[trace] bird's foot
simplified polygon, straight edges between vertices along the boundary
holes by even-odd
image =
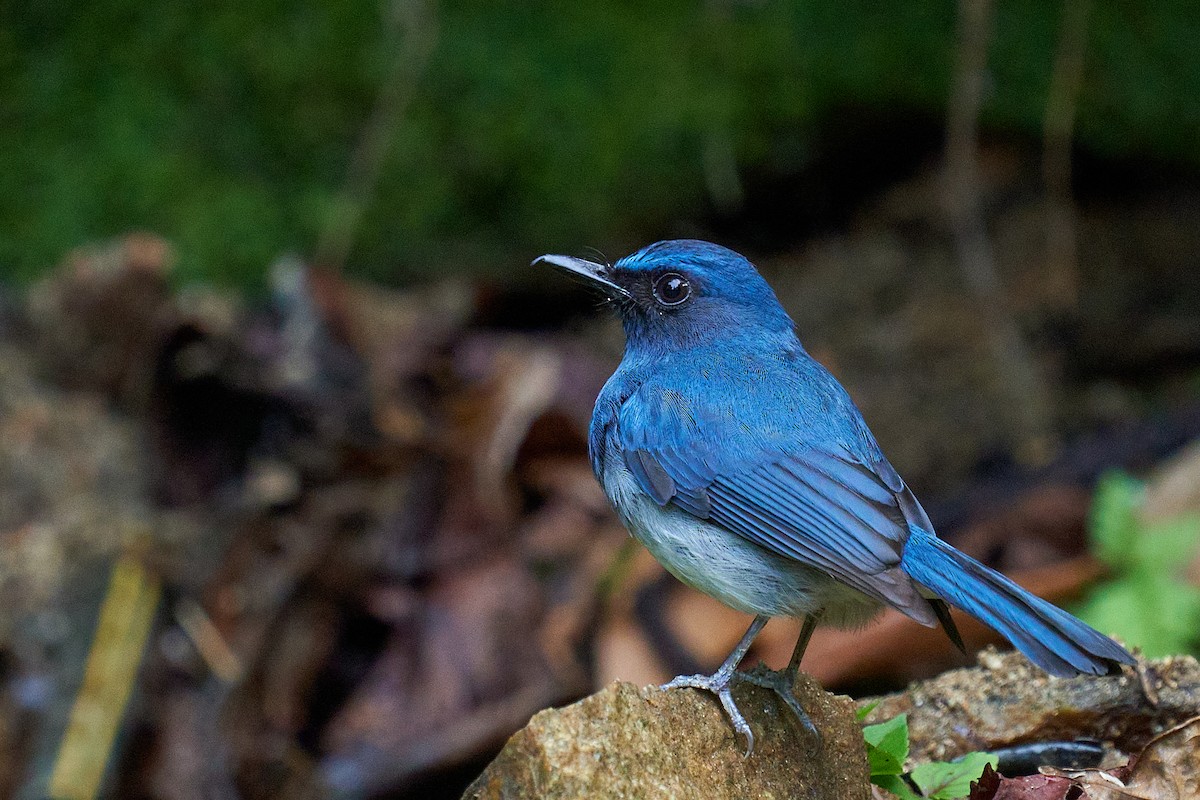
[[[736,673],[736,679],[771,690],[777,694],[791,710],[803,727],[819,742],[821,738],[820,733],[793,692],[796,675],[794,670],[773,671],[760,664],[749,672]]]
[[[680,676],[658,687],[663,690],[679,688],[693,688],[706,691],[715,695],[724,709],[736,734],[740,734],[746,742],[745,757],[751,756],[754,746],[754,735],[749,725],[739,710],[732,696],[731,687],[734,677],[742,678],[746,676],[733,672],[719,671],[711,675],[700,675]]]

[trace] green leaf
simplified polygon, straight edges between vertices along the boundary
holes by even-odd
[[[1119,571],[1127,562],[1130,553],[1138,542],[1136,512],[1141,502],[1144,487],[1142,483],[1122,472],[1111,472],[1102,476],[1096,488],[1089,527],[1094,551],[1099,558]]]
[[[872,783],[890,792],[903,800],[922,800],[921,796],[915,793],[904,779],[897,775],[872,776]]]
[[[1200,516],[1191,514],[1170,520],[1148,524],[1139,517],[1139,508],[1144,498],[1143,484],[1128,476],[1115,472],[1104,476],[1097,487],[1092,509],[1090,528],[1093,549],[1112,569],[1115,578],[1093,589],[1078,610],[1081,618],[1101,631],[1115,635],[1152,657],[1195,651],[1200,643],[1200,591],[1180,578],[1180,571],[1193,560],[1200,545]]]
[[[878,707],[881,701],[877,700],[864,706],[856,711],[856,720],[861,723],[866,719],[874,709]]]
[[[1079,617],[1097,629],[1117,636],[1127,643],[1141,648],[1145,655],[1151,658],[1194,651],[1200,624],[1200,591],[1164,575],[1143,569],[1137,569],[1129,572],[1118,580],[1096,587],[1076,610]]]
[[[1200,518],[1193,514],[1148,526],[1139,533],[1137,545],[1137,562],[1147,568],[1170,575],[1179,574],[1191,560],[1200,545]]]
[[[863,732],[867,745],[868,757],[872,776],[881,775],[890,775],[897,776],[903,773],[903,764],[908,754],[909,747],[907,721],[907,714],[902,714],[885,722],[864,727]]]
[[[971,782],[979,779],[986,765],[991,764],[994,768],[998,760],[996,756],[987,753],[973,752],[952,763],[936,762],[917,765],[911,772],[911,777],[920,789],[924,796],[933,800],[952,800],[968,796]]]

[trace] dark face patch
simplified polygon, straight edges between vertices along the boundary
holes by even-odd
[[[701,283],[696,276],[677,267],[650,270],[644,269],[616,269],[611,274],[612,280],[628,292],[633,307],[643,313],[661,314],[667,311],[679,311],[689,306],[701,293]]]

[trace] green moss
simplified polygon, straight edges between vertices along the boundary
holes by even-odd
[[[446,270],[492,269],[540,252],[589,244],[620,250],[705,206],[704,153],[719,146],[744,170],[780,175],[803,168],[832,109],[848,107],[940,114],[948,86],[955,7],[949,1],[813,3],[501,3],[467,0],[439,6],[437,47],[399,130],[351,257],[351,270],[389,280],[415,278]],[[179,244],[182,277],[253,285],[280,251],[310,252],[336,200],[348,160],[393,56],[379,2],[297,3],[263,0],[215,7],[109,0],[71,8],[36,0],[0,7],[0,275],[27,279],[50,265],[69,247],[137,227],[159,231]],[[1183,0],[1140,6],[1099,1],[1094,8],[1078,128],[1081,143],[1102,153],[1151,156],[1195,165],[1200,161],[1200,62],[1192,56],[1200,22]],[[1038,134],[1052,60],[1060,6],[1023,0],[998,6],[987,119],[996,126]]]

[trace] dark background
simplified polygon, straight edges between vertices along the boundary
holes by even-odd
[[[348,203],[362,217],[343,256],[349,271],[395,284],[450,274],[518,275],[532,254],[594,246],[614,257],[655,238],[682,233],[716,233],[759,252],[794,246],[834,215],[939,151],[955,62],[955,4],[947,1],[818,3],[809,2],[503,3],[461,2],[228,3],[199,7],[107,0],[70,7],[51,2],[8,2],[0,12],[0,219],[5,223],[0,260],[4,273],[29,279],[56,262],[64,248],[143,226],[178,244],[181,278],[260,287],[264,266],[284,251],[313,255]],[[1188,1],[1147,3],[1005,1],[990,8],[981,116],[985,130],[1038,148],[1053,102],[1066,102],[1078,153],[1107,164],[1132,162],[1168,175],[1200,167],[1200,62],[1194,56],[1200,17]],[[1078,75],[1056,101],[1049,94],[1064,47],[1078,53]],[[1094,181],[1126,192],[1142,175],[1123,172]]]

